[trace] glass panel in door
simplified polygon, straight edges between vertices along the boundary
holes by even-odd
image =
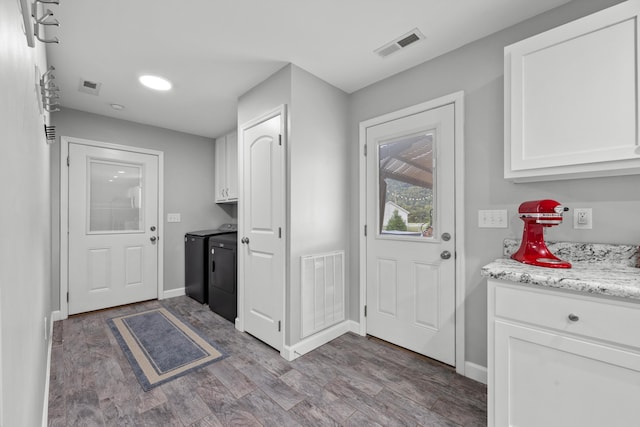
[[[417,134],[404,136],[381,142],[378,146],[378,237],[426,239],[433,238],[435,226],[435,216],[434,195],[436,177],[434,173],[434,132],[424,132]]]
[[[111,162],[100,160],[90,159],[88,164],[89,168],[89,206],[88,215],[89,233],[140,232],[144,229],[142,210],[142,165]]]

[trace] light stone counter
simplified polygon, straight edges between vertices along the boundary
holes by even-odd
[[[523,264],[507,257],[518,249],[520,243],[513,240],[505,240],[504,250],[505,258],[499,259],[483,267],[481,271],[482,275],[489,278],[553,288],[557,288],[602,295],[625,298],[640,299],[640,268],[635,267],[638,256],[638,247],[627,245],[613,245],[574,243],[548,243],[549,250],[557,256],[572,263],[572,268],[568,269],[539,267]]]

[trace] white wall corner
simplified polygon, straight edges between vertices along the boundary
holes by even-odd
[[[487,384],[488,374],[487,367],[486,367],[467,361],[465,363],[465,376],[469,378],[482,383],[486,385]]]
[[[177,288],[168,290],[164,290],[160,298],[161,300],[176,297],[182,296],[186,295],[184,286],[180,288]]]

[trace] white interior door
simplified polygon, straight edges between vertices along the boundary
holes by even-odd
[[[243,307],[238,308],[243,314],[244,330],[278,350],[283,349],[283,332],[285,275],[284,270],[285,241],[283,233],[285,224],[284,197],[285,192],[284,173],[284,148],[281,137],[283,133],[283,112],[242,130],[243,167],[242,212],[241,222],[242,242],[241,254],[243,269]]]
[[[454,106],[450,104],[367,128],[366,193],[367,226],[366,249],[367,315],[366,324],[367,333],[451,365],[455,365],[455,238]]]
[[[158,156],[116,149],[69,143],[69,187],[68,212],[69,252],[68,263],[69,314],[78,313],[157,298],[158,264]]]

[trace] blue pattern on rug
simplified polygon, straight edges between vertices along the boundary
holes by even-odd
[[[107,321],[116,339],[130,363],[137,378],[145,391],[227,357],[226,353],[213,341],[176,314],[163,307],[136,314],[115,317]],[[114,321],[120,322],[138,347],[137,351],[132,351],[125,339],[123,334]],[[144,357],[158,376],[155,380],[150,381],[147,373],[141,365],[145,361],[139,361],[136,357],[136,353],[138,358]],[[205,341],[204,345],[212,347],[213,352],[195,341],[199,338]],[[176,318],[177,325],[161,311],[164,310]],[[220,353],[219,357],[215,357],[216,352]],[[179,326],[187,330],[186,334]]]

